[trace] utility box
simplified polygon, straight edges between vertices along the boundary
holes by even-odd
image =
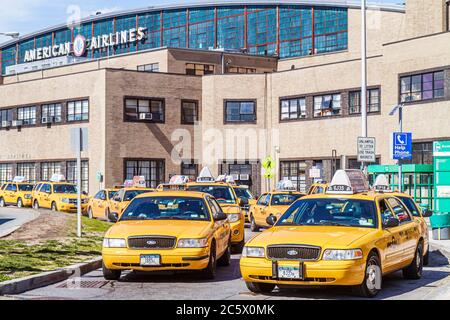
[[[435,206],[434,204],[435,214],[430,219],[433,230],[433,237],[437,240],[446,240],[450,239],[450,141],[435,141],[433,147],[434,169],[434,196]]]

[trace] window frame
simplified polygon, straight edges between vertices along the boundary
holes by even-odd
[[[398,102],[401,104],[409,104],[428,103],[430,102],[448,100],[445,93],[446,89],[445,81],[446,83],[446,68],[437,68],[433,69],[423,70],[398,75]],[[415,91],[412,90],[412,78],[421,76],[421,87],[420,92],[421,98],[417,100],[403,101],[402,96],[408,94],[411,96]],[[427,74],[432,74],[433,76],[432,89],[433,97],[429,99],[423,99],[423,93],[430,90],[424,90],[423,85],[424,83],[423,76]],[[443,95],[440,97],[435,97],[435,81],[443,81]],[[404,93],[402,90],[402,80],[409,77],[409,91]],[[440,72],[444,73],[443,74],[443,80],[435,80],[434,78],[436,73]]]
[[[65,116],[66,123],[72,123],[89,122],[90,116],[90,100],[86,98],[84,99],[79,99],[67,100],[66,105],[66,110],[65,108],[66,114],[66,118]],[[75,112],[76,108],[76,104],[77,102],[81,102],[81,110],[82,112],[79,114]],[[73,103],[74,105],[74,113],[72,114],[69,113],[69,105]],[[87,101],[87,113],[83,112],[83,103]],[[76,117],[77,115],[81,115],[81,119],[77,119],[69,120],[70,115],[71,116]],[[87,119],[83,119],[83,115],[87,115]]]
[[[140,65],[137,66],[137,71],[139,72],[156,73],[160,72],[159,63],[160,62],[153,62],[155,63],[151,63]],[[152,66],[151,70],[146,70],[147,67],[151,66]],[[155,71],[153,67],[153,66],[157,66],[157,70]]]
[[[367,92],[366,96],[367,100],[366,105],[368,114],[374,114],[381,113],[381,88],[379,87],[374,87],[372,88],[367,88]],[[347,106],[348,110],[348,115],[360,115],[361,113],[361,89],[357,90],[350,90],[348,93],[348,102]],[[373,91],[378,91],[378,104],[377,102],[378,109],[375,111],[371,111],[371,106],[376,105],[372,103],[371,104],[372,94]],[[360,104],[353,106],[351,104],[352,99],[351,98],[353,94],[359,94],[358,99]],[[357,106],[358,110],[357,112],[351,112],[351,108],[352,108]]]
[[[223,113],[224,124],[256,124],[257,122],[257,100],[255,99],[224,99],[224,115]],[[254,105],[254,113],[253,111],[254,120],[250,120],[242,121],[244,120],[233,121],[229,121],[227,117],[228,113],[227,114],[228,103],[240,103],[239,110],[239,116],[241,120],[243,114],[242,113],[241,111],[242,105],[240,104],[245,103],[253,103]]]
[[[216,68],[217,67],[213,64],[206,64],[191,62],[186,62],[185,67],[185,71],[186,75],[191,76],[203,76],[208,75],[215,74]],[[202,70],[203,74],[197,74],[196,70]],[[194,67],[194,69],[188,69],[188,65],[193,65]],[[194,74],[188,73],[188,70],[193,70],[194,72]],[[207,71],[206,68],[207,66],[208,68],[212,67],[212,71],[210,70]],[[201,66],[204,68],[200,69],[197,69],[197,66]]]
[[[182,99],[181,102],[181,124],[186,125],[192,125],[199,121],[199,102],[198,100],[194,100]],[[184,103],[193,103],[195,106],[195,117],[194,121],[190,122],[191,121],[186,121],[186,116],[184,107]]]
[[[61,102],[51,102],[49,103],[44,103],[40,105],[40,123],[43,124],[42,120],[44,116],[44,108],[47,108],[47,117],[49,117],[48,113],[52,114],[53,113],[54,114],[49,116],[51,117],[55,117],[55,121],[51,123],[59,124],[64,122],[63,121],[63,116],[64,112],[65,104]],[[58,117],[56,114],[55,116],[58,105],[60,108]],[[59,121],[56,121],[56,118],[59,118]],[[67,114],[68,112],[68,108],[66,112]],[[51,111],[53,112],[48,112]]]
[[[343,99],[342,100],[343,94],[344,93],[340,92],[333,92],[331,93],[325,93],[321,94],[313,95],[313,99],[312,108],[313,113],[312,115],[314,119],[324,119],[336,117],[342,117],[343,115],[343,103],[342,105]],[[337,114],[333,113],[329,115],[325,115],[321,114],[320,116],[316,115],[316,98],[321,98],[321,108],[320,110],[322,114],[324,109],[325,110],[339,110],[341,111]],[[339,96],[340,105],[340,109],[336,109],[333,107],[333,103],[335,100],[335,96]],[[331,97],[330,103],[330,107],[328,108],[323,108],[325,97]]]
[[[123,100],[123,121],[125,122],[142,123],[159,123],[164,124],[166,119],[166,113],[165,115],[166,107],[166,100],[165,98],[153,97],[145,97],[129,96],[125,96]],[[150,119],[140,120],[139,117],[139,101],[148,101],[150,110],[151,112],[151,102],[153,101],[157,101],[161,102],[162,116],[162,120],[148,120]],[[138,117],[136,119],[130,118],[127,114],[126,110],[127,106],[127,100],[136,100],[137,102],[136,109]],[[155,113],[149,112],[153,114]]]
[[[279,122],[287,122],[304,120],[308,119],[308,105],[307,96],[294,96],[292,97],[281,97],[279,100]],[[297,101],[297,118],[290,118],[291,112],[290,107],[291,109],[291,104],[290,106],[291,101],[295,101],[293,100]],[[299,101],[304,99],[305,103],[305,116],[303,117],[299,117],[299,106]],[[285,119],[282,118],[283,112],[282,113],[283,104],[286,100],[289,104],[288,108],[289,108],[288,112],[289,118]]]
[[[152,169],[151,162],[155,162],[156,173],[155,174],[155,183],[153,188],[156,188],[159,184],[164,183],[165,179],[166,169],[166,160],[163,158],[124,158],[123,163],[123,181],[127,180],[127,172],[129,167],[126,165],[130,162],[136,162],[137,166],[132,168],[136,169],[140,169],[144,166],[140,166],[139,164],[145,162],[150,162],[150,170]],[[153,180],[146,180],[147,186],[151,188],[151,184]],[[158,168],[158,164],[162,164],[160,168]],[[150,174],[150,179],[151,177],[151,171]],[[161,173],[160,170],[157,169],[161,169]],[[145,174],[140,174],[143,175]]]
[[[22,121],[22,125],[20,125],[24,127],[29,126],[36,126],[38,123],[38,109],[37,105],[32,105],[30,106],[25,106],[17,107],[16,114],[16,120],[21,121]],[[27,114],[33,114],[32,110],[34,109],[34,118],[26,118],[20,119],[19,115],[21,110],[25,110],[24,111],[26,115]],[[29,123],[25,123],[26,120]],[[29,112],[25,112],[27,109],[28,111]],[[32,122],[30,123],[29,121],[31,120]]]

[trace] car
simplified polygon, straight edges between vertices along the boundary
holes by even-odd
[[[115,225],[108,230],[104,238],[102,251],[103,263],[103,275],[106,280],[119,280],[122,270],[153,271],[199,271],[207,280],[215,277],[217,264],[226,266],[230,264],[231,254],[231,229],[225,213],[223,213],[218,203],[211,195],[204,193],[180,191],[162,191],[143,194],[136,196],[121,215],[112,211],[110,219],[113,221],[117,220]]]
[[[259,232],[261,227],[271,227],[266,223],[268,216],[275,216],[278,218],[280,218],[284,212],[288,209],[291,204],[305,195],[306,194],[294,191],[273,190],[275,191],[265,193],[260,196],[256,204],[251,206],[249,214],[250,226],[251,231],[255,232]]]
[[[0,197],[0,207],[4,207],[7,205],[15,205],[19,208],[26,207],[32,207],[32,199],[31,192],[34,185],[30,183],[22,182],[10,182],[5,184]]]
[[[35,190],[32,199],[32,204],[34,209],[46,208],[55,211],[59,211],[69,213],[77,212],[77,188],[76,184],[61,182],[65,179],[57,179],[61,181],[55,182],[52,181],[48,182],[41,182],[40,188]],[[88,197],[82,193],[81,198],[81,206],[82,212],[86,212]]]
[[[327,183],[321,182],[323,183],[316,183],[312,184],[307,193],[307,195],[318,194],[323,194],[325,193],[327,188],[330,185]]]
[[[399,192],[391,189],[387,177],[384,175],[378,175],[373,186],[374,191],[384,193],[389,193],[402,201],[416,220],[419,221],[419,229],[422,236],[424,240],[424,265],[429,265],[429,232],[428,225],[425,219],[431,217],[433,213],[430,209],[423,209],[419,207],[419,206],[409,194]]]
[[[250,222],[248,213],[249,213],[250,206],[255,205],[257,201],[253,194],[251,192],[248,186],[244,185],[235,185],[237,186],[233,186],[233,188],[235,192],[237,197],[242,200],[242,205],[241,209],[243,212],[245,216],[245,222]]]
[[[7,185],[7,183],[3,183],[1,184],[0,185],[0,196],[2,196],[3,192]]]
[[[234,190],[234,182],[232,181],[230,176],[219,176],[216,180],[208,175],[204,176],[201,172],[198,179],[197,182],[191,182],[186,184],[186,190],[189,191],[208,193],[216,199],[220,206],[222,211],[228,215],[228,220],[231,226],[232,236],[231,240],[233,252],[237,253],[241,253],[245,243],[245,217],[241,209],[243,203],[237,196]]]
[[[88,203],[87,210],[87,214],[89,218],[101,218],[105,220],[108,220],[108,215],[110,211],[110,203],[111,199],[115,196],[120,189],[116,188],[106,188],[108,189],[103,189],[98,192],[94,197],[90,198]]]
[[[350,286],[354,292],[363,297],[374,297],[382,290],[382,276],[401,269],[406,279],[419,279],[422,275],[425,240],[419,230],[419,223],[411,214],[401,200],[392,195],[370,191],[364,173],[358,170],[338,170],[325,194],[309,195],[295,202],[278,220],[276,216],[269,217],[267,223],[274,226],[256,236],[245,245],[240,263],[241,274],[249,290],[258,293],[270,293],[277,286],[282,288],[294,286]]]
[[[109,204],[109,208],[106,209],[107,212],[106,217],[108,217],[110,212],[115,212],[121,215],[128,204],[138,195],[145,193],[153,192],[156,190],[151,188],[146,188],[134,186],[135,187],[126,187],[119,190],[116,193],[111,199]]]

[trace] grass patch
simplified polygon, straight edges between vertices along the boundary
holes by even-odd
[[[76,217],[72,215],[67,222],[67,237],[60,240],[47,240],[30,243],[14,240],[0,240],[0,282],[22,277],[52,270],[89,260],[101,255],[102,241],[105,232],[111,227],[111,223],[90,219],[83,217],[83,235],[81,239],[76,237]]]

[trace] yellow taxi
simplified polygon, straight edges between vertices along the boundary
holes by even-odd
[[[267,223],[267,218],[270,216],[275,216],[279,219],[289,207],[294,202],[306,194],[294,191],[295,190],[291,182],[290,185],[286,187],[285,185],[271,192],[265,193],[261,195],[256,204],[250,207],[249,220],[250,218],[250,230],[257,233],[261,227],[271,227]]]
[[[180,191],[163,191],[139,195],[133,199],[120,217],[117,213],[111,212],[110,220],[118,222],[106,233],[103,243],[103,273],[106,280],[119,280],[122,270],[154,271],[171,270],[178,271],[189,270],[200,271],[205,278],[211,279],[215,277],[217,264],[226,266],[230,264],[231,254],[230,231],[230,225],[216,200],[208,194],[203,193]]]
[[[154,192],[155,190],[150,188],[146,188],[133,186],[134,187],[126,187],[121,189],[116,192],[114,196],[110,199],[109,204],[109,208],[106,209],[106,217],[108,217],[110,212],[115,212],[119,214],[120,217],[124,210],[131,201],[137,196],[145,193]]]
[[[323,194],[325,193],[327,188],[330,185],[327,183],[321,182],[323,183],[316,183],[312,184],[307,193],[307,195],[318,194]]]
[[[118,188],[106,188],[108,189],[103,189],[98,192],[94,197],[90,198],[87,207],[87,214],[89,218],[101,218],[107,220],[108,215],[110,211],[110,203],[111,199],[115,196],[120,189]]]
[[[242,202],[241,209],[242,210],[245,217],[245,222],[250,222],[249,217],[249,211],[251,206],[256,204],[257,200],[251,192],[248,186],[244,185],[238,185],[240,186],[235,185],[237,186],[233,186],[233,188],[238,198],[241,199],[241,204]]]
[[[416,220],[419,221],[419,226],[420,232],[424,240],[424,265],[429,265],[429,232],[427,223],[425,219],[431,217],[433,213],[428,209],[421,209],[411,196],[405,193],[401,193],[397,191],[392,190],[389,184],[387,177],[384,175],[378,175],[375,182],[373,186],[374,191],[382,193],[388,193],[394,196],[402,201]]]
[[[233,188],[234,184],[230,176],[219,176],[215,181],[207,167],[205,167],[206,171],[202,170],[196,182],[191,182],[186,185],[186,190],[189,191],[208,193],[216,199],[220,206],[222,211],[228,215],[228,220],[230,223],[232,232],[232,236],[231,240],[233,251],[237,253],[240,253],[245,244],[245,217],[241,210],[242,202],[237,196]]]
[[[338,170],[325,194],[307,196],[295,202],[278,220],[276,216],[269,217],[267,222],[274,227],[259,234],[246,244],[240,264],[241,272],[249,290],[256,292],[271,292],[276,286],[281,287],[310,285],[319,286],[334,285],[351,286],[356,294],[366,297],[374,297],[381,289],[383,275],[402,269],[404,277],[410,279],[419,279],[422,275],[424,247],[424,239],[420,233],[419,224],[400,200],[392,195],[369,192],[368,184],[363,173],[358,170]]]
[[[40,188],[35,190],[32,199],[32,204],[34,209],[45,208],[50,209],[53,211],[58,211],[72,213],[77,211],[77,188],[76,184],[64,182],[64,177],[59,176],[55,179],[50,179],[53,181],[40,183]],[[81,198],[81,206],[82,212],[86,212],[88,197],[82,193]]]
[[[14,179],[13,182],[6,183],[2,192],[0,195],[0,207],[3,207],[7,205],[15,205],[20,208],[25,207],[32,207],[32,200],[31,193],[34,185],[26,182],[21,182],[25,179]]]

